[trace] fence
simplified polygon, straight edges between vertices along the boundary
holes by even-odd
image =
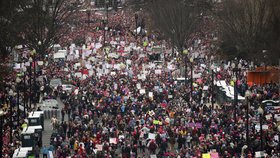
[[[45,109],[44,112],[44,118],[47,119],[51,119],[53,117],[60,118],[61,112],[61,110],[59,109]]]

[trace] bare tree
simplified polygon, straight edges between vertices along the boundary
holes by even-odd
[[[22,27],[19,22],[18,19],[19,11],[19,1],[21,0],[4,0],[0,1],[0,48],[0,53],[1,57],[5,58],[12,50],[12,49],[17,43],[17,39],[19,32],[19,31]]]
[[[71,1],[63,0],[54,0],[50,1],[42,0],[34,0],[28,4],[21,5],[22,11],[21,17],[24,28],[21,33],[22,35],[22,42],[30,48],[34,49],[43,56],[45,54],[49,47],[58,42],[58,41],[70,28],[68,24],[71,20],[71,18],[77,10],[79,9],[72,5]]]
[[[259,61],[263,59],[263,57],[274,52],[271,48],[271,44],[274,42],[272,38],[275,40],[274,34],[277,29],[273,29],[273,25],[277,25],[275,23],[276,10],[278,9],[273,9],[273,3],[277,4],[280,3],[275,0],[224,0],[222,10],[217,14],[219,18],[220,26],[222,34],[222,48],[232,48],[231,55],[245,58],[258,59]],[[265,49],[267,53],[265,56],[263,53]],[[225,51],[229,51],[229,49],[225,49]]]
[[[166,39],[170,39],[180,52],[182,52],[185,46],[187,41],[190,37],[196,30],[202,19],[203,12],[204,8],[204,1],[196,0],[150,0],[148,6],[151,17],[154,22],[154,26],[159,29]]]

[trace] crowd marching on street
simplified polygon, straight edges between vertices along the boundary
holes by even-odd
[[[115,158],[120,157],[125,158],[152,157],[165,158],[169,157],[194,158],[204,157],[210,152],[212,157],[231,158],[238,158],[242,156],[247,158],[254,157],[256,152],[264,149],[268,157],[280,157],[280,142],[277,119],[273,117],[262,117],[263,124],[269,127],[263,131],[263,138],[260,137],[258,109],[263,100],[279,100],[279,83],[268,83],[264,85],[248,85],[246,77],[247,71],[258,67],[249,61],[239,59],[228,61],[219,58],[216,53],[217,48],[213,42],[216,37],[215,32],[211,32],[211,28],[203,28],[200,34],[193,34],[192,45],[185,48],[184,53],[172,52],[172,46],[167,41],[161,40],[155,32],[145,32],[145,21],[141,25],[141,30],[140,34],[135,33],[135,20],[131,12],[122,10],[110,14],[105,35],[102,23],[91,24],[90,28],[94,30],[89,33],[85,30],[73,30],[72,34],[65,35],[61,42],[62,47],[67,47],[67,55],[59,59],[55,59],[56,52],[53,48],[47,56],[40,60],[44,63],[37,66],[37,77],[42,76],[43,80],[36,81],[32,93],[26,93],[26,97],[32,95],[30,101],[32,106],[28,108],[28,113],[39,108],[32,104],[46,98],[58,98],[63,102],[60,117],[53,118],[53,132],[57,134],[48,147],[38,143],[36,150],[37,155],[42,154],[47,155],[48,149],[52,151],[54,157],[61,158],[71,157],[76,158]],[[3,157],[11,157],[15,149],[21,146],[20,135],[22,128],[28,125],[25,113],[16,108],[17,96],[10,94],[11,91],[16,92],[17,86],[16,80],[18,72],[14,72],[5,77],[6,85],[0,92],[0,98],[1,108],[7,113],[3,121]],[[236,84],[239,100],[236,107],[233,100],[220,95],[219,85],[222,81],[233,88]],[[50,80],[61,78],[62,83],[73,85],[73,90],[63,95],[63,86],[50,87]],[[30,50],[19,51],[21,60],[27,62],[33,57]],[[73,38],[86,35],[86,45],[73,44]],[[246,114],[247,109],[249,113],[249,145],[246,139]],[[235,79],[234,66],[238,66],[241,70]],[[17,120],[19,114],[19,122],[11,127],[11,120]],[[31,75],[26,75],[26,83],[33,79]],[[22,103],[25,96],[21,93],[19,97]],[[184,63],[185,55],[187,56],[188,62]],[[205,27],[209,21],[205,19]],[[12,138],[9,137],[12,129]],[[13,107],[11,112],[9,106]]]

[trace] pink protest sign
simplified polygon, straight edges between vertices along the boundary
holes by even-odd
[[[211,157],[212,158],[219,158],[219,156],[217,152],[212,152],[210,153]]]

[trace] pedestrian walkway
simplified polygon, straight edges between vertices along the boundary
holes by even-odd
[[[50,139],[53,132],[51,121],[51,119],[45,119],[44,124],[45,128],[42,134],[43,134],[42,139],[42,143],[44,147],[44,145],[49,146],[50,144]],[[63,104],[60,99],[57,99],[58,103],[59,110],[60,109],[62,109],[64,105]],[[58,118],[56,118],[60,121],[61,120],[61,116],[62,115],[58,114]],[[69,121],[68,120],[67,114],[65,118],[64,117],[65,121]]]
[[[51,135],[53,131],[51,123],[51,120],[49,119],[45,119],[44,123],[44,127],[45,127],[43,132],[42,133],[42,143],[44,147],[44,145],[48,146],[50,145],[50,141]]]

